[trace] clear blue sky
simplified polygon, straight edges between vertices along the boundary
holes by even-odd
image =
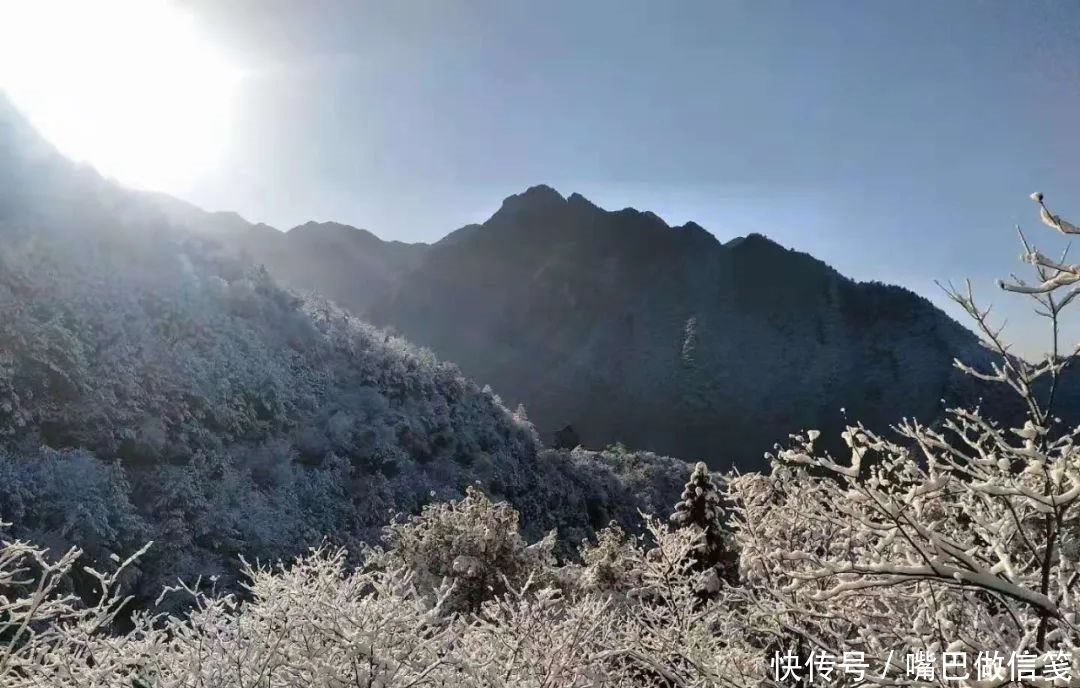
[[[1048,250],[1064,244],[1037,226],[1029,192],[1041,189],[1056,212],[1080,217],[1080,2],[1054,2],[822,2],[609,0],[565,1],[209,2],[188,2],[217,46],[256,74],[245,82],[226,165],[186,195],[192,200],[284,228],[310,219],[348,222],[392,239],[433,241],[458,226],[486,218],[505,196],[537,183],[582,193],[604,207],[649,209],[676,224],[693,219],[722,239],[756,231],[821,258],[851,277],[901,283],[941,303],[932,280],[973,278],[978,289],[1009,315],[1026,350],[1038,349],[1018,298],[997,293],[992,281],[1019,267],[1013,225],[1024,223]]]

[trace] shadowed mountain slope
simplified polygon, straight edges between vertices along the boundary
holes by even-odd
[[[588,447],[617,441],[687,458],[703,458],[722,468],[734,462],[746,468],[790,432],[809,427],[837,430],[846,416],[881,427],[905,416],[936,417],[944,400],[972,395],[973,387],[951,365],[955,357],[975,362],[987,358],[975,336],[918,295],[898,287],[853,282],[811,256],[786,249],[756,233],[723,244],[695,223],[672,227],[652,213],[633,210],[605,211],[575,193],[566,198],[540,185],[508,199],[487,222],[455,232],[426,251],[418,265],[371,306],[368,316],[455,361],[474,378],[492,385],[511,402],[524,402],[536,426],[547,433],[570,423]]]

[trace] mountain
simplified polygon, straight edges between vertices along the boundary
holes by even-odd
[[[886,284],[854,282],[810,255],[786,249],[762,235],[752,234],[723,243],[695,222],[673,227],[651,212],[603,210],[577,193],[565,197],[546,185],[507,198],[490,220],[458,229],[432,245],[384,242],[369,232],[339,224],[307,224],[283,234],[265,232],[253,225],[218,235],[295,288],[323,293],[375,324],[391,328],[458,365],[465,374],[498,390],[511,406],[522,402],[541,434],[559,444],[598,447],[618,443],[688,459],[704,459],[717,469],[761,467],[765,453],[793,432],[809,428],[821,429],[828,449],[841,450],[840,432],[850,420],[883,430],[907,415],[930,421],[939,417],[946,403],[988,401],[1012,412],[1000,391],[962,375],[952,361],[987,364],[991,357],[973,334],[914,292]]]
[[[695,222],[672,227],[652,212],[603,210],[576,192],[567,197],[542,184],[506,199],[491,219],[456,230],[432,245],[386,242],[367,231],[333,223],[303,225],[283,234],[247,224],[215,234],[296,288],[322,293],[377,325],[389,327],[457,364],[466,375],[498,390],[511,407],[522,402],[542,436],[564,444],[597,447],[618,443],[689,459],[704,459],[717,469],[761,467],[764,454],[794,431],[817,427],[836,450],[840,430],[851,420],[882,430],[907,415],[933,421],[948,403],[987,399],[1004,405],[999,390],[974,381],[955,370],[954,359],[986,364],[991,358],[975,336],[918,294],[893,285],[854,282],[810,255],[790,250],[757,233],[722,242]]]
[[[277,253],[249,249],[253,256],[257,256],[286,284],[300,287],[314,283],[312,276],[319,276],[319,291],[344,307],[361,314],[366,313],[374,296],[389,289],[404,272],[410,271],[418,265],[427,245],[383,241],[368,231],[332,222],[317,223],[310,222],[289,230],[277,247]]]
[[[972,385],[951,366],[954,358],[978,362],[987,358],[976,337],[918,295],[898,287],[853,282],[809,255],[786,249],[757,233],[724,243],[695,223],[672,227],[654,214],[635,210],[605,211],[576,193],[566,198],[547,186],[537,186],[507,199],[488,221],[451,234],[426,251],[419,264],[371,306],[366,316],[457,362],[467,374],[500,390],[511,403],[524,402],[535,425],[546,433],[570,424],[587,446],[618,442],[686,458],[703,458],[716,467],[758,465],[762,454],[793,431],[808,428],[837,431],[847,417],[881,428],[905,416],[936,418],[946,400],[972,393]]]
[[[209,212],[164,194],[149,193],[144,195],[149,204],[166,215],[171,222],[191,232],[215,241],[239,259],[264,265],[280,284],[301,291],[316,291],[354,313],[362,315],[369,310],[376,296],[393,288],[401,277],[417,267],[429,245],[383,240],[366,230],[334,222],[309,222],[284,232],[264,224],[253,224],[230,212]]]
[[[507,410],[497,397],[427,351],[359,320],[321,297],[301,297],[279,286],[266,269],[236,256],[239,242],[299,241],[323,261],[339,240],[373,243],[371,239],[336,226],[303,226],[284,235],[229,214],[210,213],[157,195],[129,191],[59,156],[0,98],[0,278],[0,522],[12,522],[15,534],[60,550],[78,544],[94,559],[132,552],[149,539],[156,543],[139,563],[134,588],[152,599],[165,583],[234,574],[238,555],[265,561],[292,556],[327,539],[354,549],[375,539],[395,512],[412,513],[431,500],[459,496],[472,484],[515,505],[532,534],[557,526],[567,549],[612,519],[631,524],[638,508],[665,512],[676,499],[687,468],[679,461],[642,453],[558,452],[544,449],[529,421]]]

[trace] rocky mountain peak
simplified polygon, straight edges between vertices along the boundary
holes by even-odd
[[[502,221],[513,220],[522,216],[544,216],[556,212],[562,213],[567,204],[567,199],[550,186],[540,184],[530,187],[521,193],[512,195],[506,198],[497,212],[492,216],[491,221]]]

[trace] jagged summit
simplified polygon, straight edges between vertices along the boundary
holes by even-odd
[[[763,234],[753,232],[746,235],[733,238],[723,244],[728,249],[740,248],[744,249],[753,247],[776,248],[783,250],[787,249]]]
[[[767,267],[771,261],[774,272],[783,266],[804,266],[808,269],[824,273],[837,274],[835,270],[819,259],[807,253],[787,247],[760,233],[754,232],[743,236],[737,237],[721,245],[726,252],[739,256],[741,260],[745,260],[760,263],[762,267]]]
[[[531,202],[563,202],[567,199],[552,187],[545,184],[539,184],[528,187],[523,193],[510,196],[507,200],[517,198]]]
[[[629,232],[636,228],[676,230],[675,234],[692,235],[719,244],[714,235],[701,225],[692,221],[677,226],[671,224],[651,210],[626,207],[619,209],[605,209],[576,190],[565,196],[548,184],[537,184],[504,199],[499,209],[486,222],[470,224],[452,232],[436,243],[453,243],[463,236],[480,232],[483,228],[493,226],[516,226],[528,223],[535,229],[540,225],[554,229],[574,223],[594,223],[602,217],[616,223],[623,222],[623,232]],[[738,237],[727,244],[733,246],[748,237]],[[754,241],[760,239],[772,243],[768,238],[761,235],[752,235]]]
[[[567,206],[567,199],[550,186],[544,185],[538,185],[527,188],[524,192],[511,195],[504,199],[499,209],[489,221],[511,220],[520,216],[533,216],[562,211]]]
[[[629,207],[615,210],[604,209],[576,191],[564,196],[549,185],[537,185],[506,198],[497,212],[481,224],[463,227],[433,245],[435,252],[468,250],[471,254],[467,261],[494,261],[508,265],[528,264],[535,260],[543,263],[547,254],[557,255],[560,265],[574,256],[575,260],[594,261],[598,266],[617,259],[627,266],[646,266],[646,272],[668,261],[679,263],[678,256],[710,251],[719,242],[700,225],[692,224],[674,227],[653,212]]]
[[[585,208],[595,211],[601,211],[602,209],[584,196],[577,192],[573,192],[566,198],[569,205]]]

